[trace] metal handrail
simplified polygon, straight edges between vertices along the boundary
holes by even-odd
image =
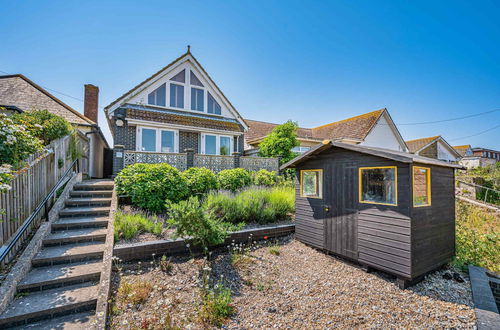
[[[64,180],[73,168],[77,163],[78,159],[74,160],[64,174],[54,186],[44,199],[39,203],[35,209],[19,229],[14,236],[7,245],[0,247],[0,264],[2,264],[4,260],[9,254],[13,248],[24,234],[38,214],[44,207],[45,213],[46,221],[48,221],[48,202],[55,193]]]

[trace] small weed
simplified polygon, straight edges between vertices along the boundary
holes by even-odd
[[[268,248],[270,254],[277,256],[281,255],[280,254],[280,249],[279,245],[273,245]]]
[[[123,281],[120,286],[118,290],[118,300],[119,300],[127,304],[129,303],[134,304],[140,304],[146,301],[150,294],[152,290],[152,284],[145,281],[141,281],[133,283],[127,281]]]
[[[178,330],[182,329],[175,325],[170,314],[166,313],[156,313],[152,316],[149,316],[141,320],[140,329],[157,330]]]
[[[162,271],[167,273],[171,273],[173,269],[173,265],[171,261],[171,258],[167,259],[168,258],[164,255],[163,255],[160,261],[160,268]]]
[[[262,292],[263,291],[265,290],[265,287],[263,283],[261,282],[260,282],[256,284],[256,288],[257,290]]]
[[[220,327],[226,319],[234,313],[235,309],[231,304],[232,301],[230,289],[220,284],[216,284],[215,288],[207,290],[204,294],[201,307],[199,312],[199,316],[201,320],[204,324],[208,324],[213,325]]]

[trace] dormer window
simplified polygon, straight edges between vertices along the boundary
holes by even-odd
[[[209,113],[221,115],[221,107],[212,96],[208,91],[207,108],[208,106],[207,112]]]
[[[159,87],[152,92],[148,94],[148,104],[161,106],[165,106],[166,104],[166,84],[164,83]]]

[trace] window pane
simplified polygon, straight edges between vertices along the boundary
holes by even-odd
[[[201,82],[194,74],[191,70],[190,72],[190,81],[191,85],[195,85],[197,86],[204,87],[204,86]]]
[[[361,201],[378,203],[389,204],[396,204],[396,189],[395,168],[376,168],[372,169],[361,169]]]
[[[314,171],[310,170],[310,171],[305,170],[301,172],[301,177],[302,181],[301,190],[302,188],[301,194],[302,196],[311,197],[321,197],[322,184],[321,171]]]
[[[183,108],[184,106],[184,87],[179,85],[174,84],[170,84],[170,106],[174,107]]]
[[[170,79],[173,81],[182,82],[180,83],[185,83],[185,69],[184,69],[172,78]]]
[[[216,153],[216,136],[212,135],[205,135],[205,154],[215,155]]]
[[[162,85],[152,92],[148,94],[148,104],[154,105],[165,106],[166,86],[166,84]]]
[[[170,131],[161,131],[161,152],[175,152],[174,139],[174,132]]]
[[[152,129],[149,129],[143,128],[141,129],[142,133],[141,139],[142,139],[141,151],[156,151],[156,130]]]
[[[203,101],[204,95],[204,91],[200,89],[195,88],[191,88],[191,109],[194,110],[203,111],[204,109],[204,99]]]
[[[221,108],[220,106],[215,100],[209,92],[208,93],[208,99],[207,103],[208,109],[208,113],[221,114]]]
[[[230,155],[230,151],[231,139],[228,137],[220,137],[220,155]]]
[[[422,206],[430,204],[430,198],[429,194],[430,192],[428,184],[430,183],[430,173],[428,168],[424,168],[414,167],[413,170],[413,202],[414,206]]]

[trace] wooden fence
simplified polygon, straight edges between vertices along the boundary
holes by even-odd
[[[70,140],[70,136],[65,137],[54,141],[41,152],[31,155],[27,160],[27,166],[16,173],[14,179],[10,184],[12,189],[4,193],[0,193],[0,246],[8,244],[17,231],[38,205],[47,195],[72,164],[72,160],[69,156]],[[8,258],[9,259],[16,253],[23,244],[26,238],[30,236],[34,229],[38,228],[44,214],[45,213],[41,212],[19,241]]]

